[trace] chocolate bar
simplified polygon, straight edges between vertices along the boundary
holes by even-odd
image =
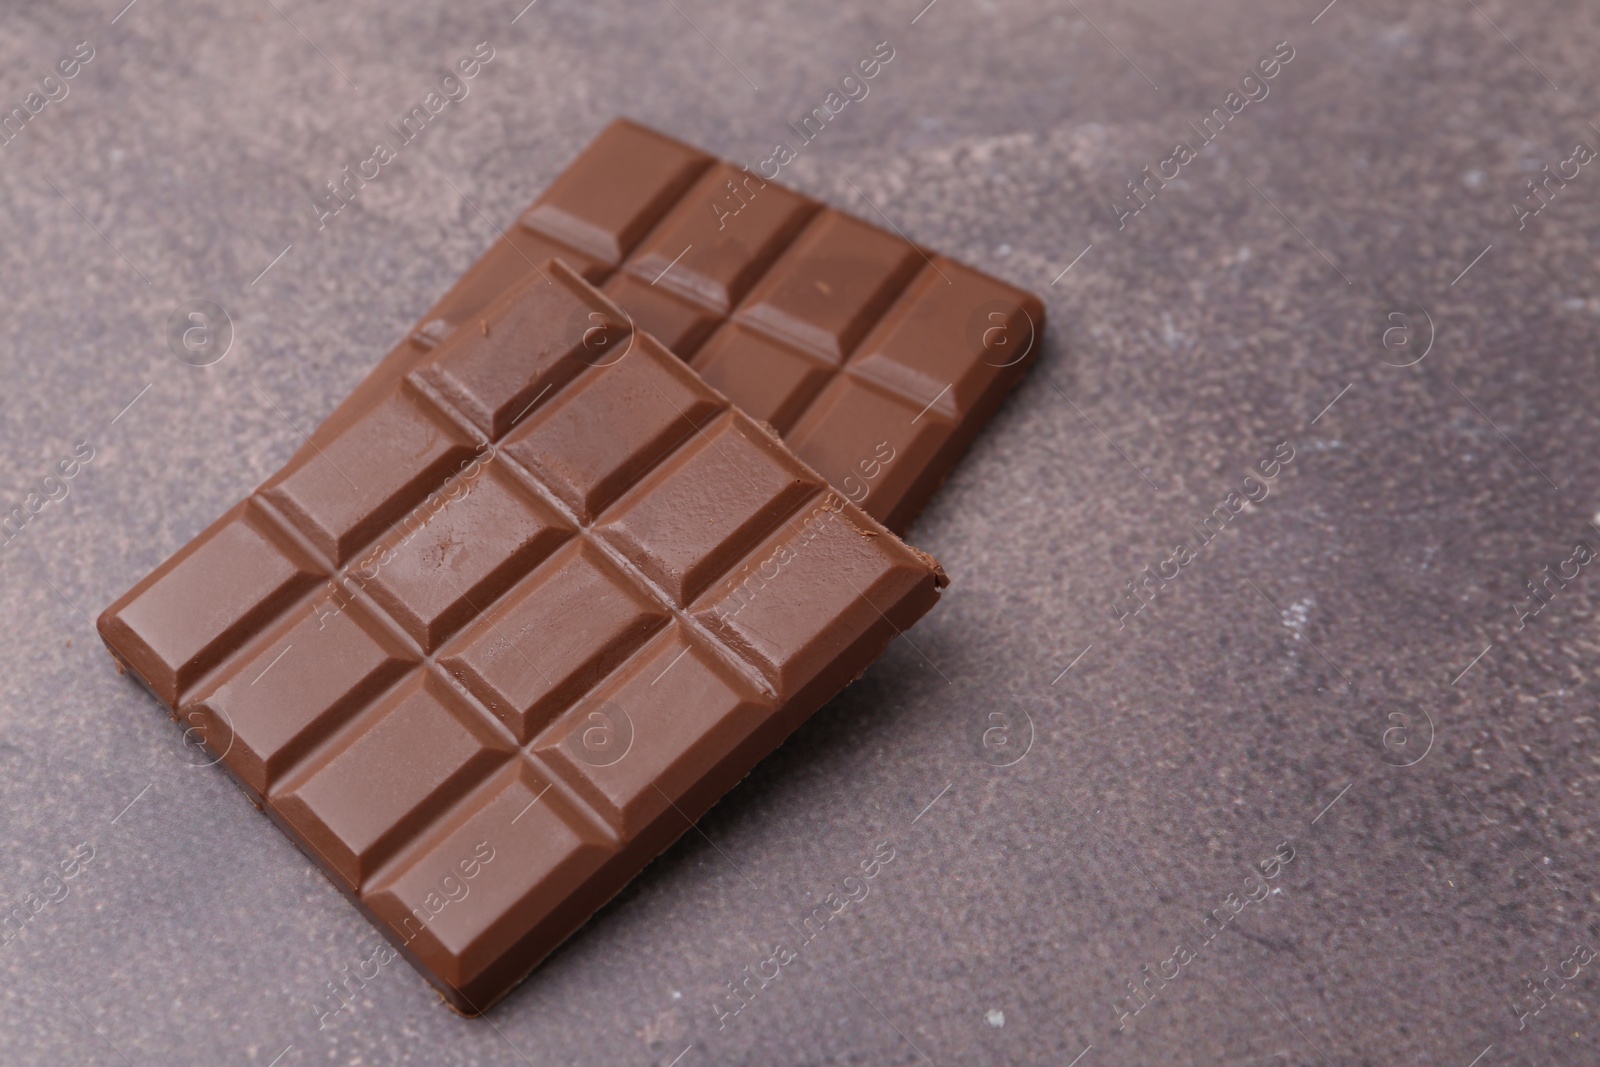
[[[1043,347],[1044,309],[1038,298],[752,173],[627,120],[611,124],[459,281],[375,373],[372,389],[404,373],[446,336],[474,324],[482,307],[554,256],[568,262],[749,415],[774,427],[801,459],[893,532],[903,533]]]
[[[279,472],[110,607],[98,627],[114,657],[196,732],[245,790],[463,1014],[478,1014],[498,999],[936,601],[944,573],[842,496],[564,265],[548,261],[479,311],[472,329],[455,331],[407,370],[343,409]]]

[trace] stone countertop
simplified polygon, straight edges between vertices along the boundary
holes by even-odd
[[[15,932],[0,950],[0,1056],[9,1064],[1079,1064],[1537,1064],[1594,1062],[1600,939],[1594,551],[1600,550],[1600,284],[1598,15],[1577,2],[994,0],[757,6],[724,0],[387,2],[82,0],[11,3],[0,31],[0,115],[22,108],[1,144],[0,511],[10,511],[76,450],[77,474],[0,552],[0,896]],[[380,937],[216,769],[198,768],[157,704],[112,669],[89,620],[278,466],[361,375],[605,123],[622,113],[755,165],[881,41],[894,59],[782,172],[786,182],[1045,295],[1051,322],[1044,356],[910,533],[954,578],[945,601],[482,1022],[456,1018],[403,962],[385,968],[337,1015],[319,1016],[328,984],[373,955]],[[357,199],[319,230],[311,199],[482,41],[494,57]],[[736,1013],[729,991],[882,841],[894,852],[877,879]],[[166,343],[172,309],[204,298],[228,311],[232,347],[214,366],[186,366]]]

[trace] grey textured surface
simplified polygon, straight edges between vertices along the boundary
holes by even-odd
[[[7,112],[80,40],[96,55],[1,153],[0,511],[10,511],[81,440],[95,457],[0,553],[0,902],[27,917],[0,952],[0,1060],[8,1063],[252,1064],[1153,1064],[1596,1064],[1597,960],[1570,977],[1576,944],[1597,945],[1596,576],[1585,568],[1524,625],[1525,582],[1571,556],[1600,504],[1599,170],[1585,165],[1521,231],[1513,205],[1581,143],[1600,148],[1599,16],[1580,2],[1358,0],[1189,4],[1171,0],[952,0],[758,7],[717,0],[556,1],[443,3],[156,0],[7,4],[0,35],[0,103]],[[112,670],[88,619],[265,477],[494,235],[611,117],[624,113],[751,164],[881,39],[897,52],[870,90],[784,169],[784,180],[1048,296],[1048,351],[911,533],[955,578],[947,600],[484,1021],[459,1020],[399,961],[318,1028],[327,983],[372,954],[379,936],[216,769],[195,769],[156,703]],[[308,200],[481,40],[496,58],[420,140],[319,233]],[[1295,58],[1121,230],[1110,206],[1145,164],[1155,168],[1283,40]],[[1296,458],[1122,629],[1111,605],[1285,441]],[[769,986],[719,1024],[733,984],[884,840],[896,858]],[[195,297],[225,306],[236,336],[223,361],[198,370],[168,353],[166,316]],[[1199,952],[1136,1016],[1126,985],[1184,941]],[[1271,886],[1204,946],[1195,928],[1226,896]],[[1268,884],[1246,878],[1284,842],[1295,858]],[[49,877],[84,843],[94,856],[70,882]],[[1536,1015],[1528,979],[1557,992]]]

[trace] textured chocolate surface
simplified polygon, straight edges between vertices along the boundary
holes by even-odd
[[[737,410],[562,263],[549,261],[481,310],[480,329],[458,331],[370,403],[346,406],[283,470],[105,611],[99,628],[112,653],[194,730],[256,800],[463,1012],[476,1014],[494,1002],[825,700],[853,679],[934,602],[945,577],[930,559],[906,547],[796,460],[774,435]]]
[[[601,287],[646,331],[657,337],[749,415],[778,429],[798,456],[895,533],[906,530],[1004,397],[1041,354],[1045,309],[1037,297],[854,217],[625,119],[609,125],[433,309],[377,373],[380,381],[404,372],[433,344],[473,321],[492,296],[533,273],[545,258],[560,256]]]

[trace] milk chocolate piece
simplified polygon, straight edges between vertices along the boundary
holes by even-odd
[[[434,344],[464,325],[475,329],[479,310],[554,255],[571,264],[746,413],[777,428],[799,457],[889,529],[903,533],[1007,394],[1041,352],[1045,309],[1036,297],[728,163],[627,120],[610,125],[465,275],[376,373],[375,382],[401,376]]]
[[[459,331],[333,417],[285,468],[106,610],[98,626],[113,655],[202,738],[246,791],[462,1013],[478,1014],[499,998],[937,600],[943,572],[829,487],[826,482],[564,265],[548,261],[476,314],[476,328]],[[579,187],[550,224],[602,255],[635,232],[600,229],[616,191]],[[640,171],[664,182],[684,180],[665,166]]]

